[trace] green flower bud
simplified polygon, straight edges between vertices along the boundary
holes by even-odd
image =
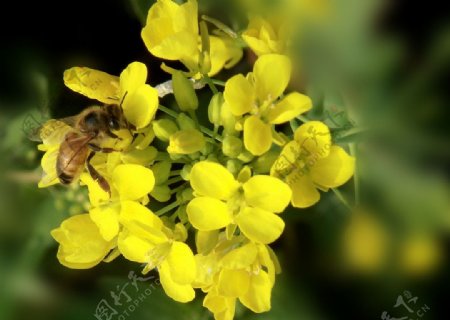
[[[220,92],[216,94],[215,94],[210,101],[208,108],[208,116],[209,120],[212,124],[219,125],[221,124],[221,109],[224,102],[223,94]]]
[[[254,156],[248,151],[246,150],[240,154],[237,158],[242,161],[242,162],[247,163],[253,160],[254,158]]]
[[[243,143],[242,143],[241,139],[238,138],[234,136],[226,136],[223,140],[222,146],[222,150],[224,154],[228,156],[228,157],[235,158],[242,152]]]
[[[181,71],[176,71],[172,76],[172,82],[174,94],[177,103],[179,107],[182,111],[195,110],[198,108],[198,99],[194,89],[193,84]]]
[[[272,166],[275,161],[278,157],[280,153],[274,150],[271,150],[261,156],[257,157],[253,162],[253,168],[255,173],[258,174],[264,174],[269,173]]]
[[[190,165],[186,164],[188,165],[184,165],[180,173],[180,175],[185,181],[189,181],[190,179],[190,172],[192,168],[192,165]]]
[[[169,145],[167,149],[168,153],[183,154],[189,154],[197,152],[201,150],[205,145],[205,141],[204,137],[202,133],[195,129],[188,129],[182,130],[177,132],[170,137]]]
[[[226,162],[226,166],[228,170],[229,171],[234,175],[238,173],[242,166],[242,162],[238,160],[235,159],[231,159]]]
[[[160,202],[165,202],[169,201],[171,197],[170,189],[167,185],[164,185],[160,186],[155,186],[153,190],[151,191],[150,195],[155,199]]]
[[[237,179],[239,182],[244,183],[249,180],[252,174],[252,172],[249,166],[244,166],[239,173]]]
[[[236,132],[235,125],[236,127],[236,117],[232,114],[230,109],[227,103],[223,103],[220,112],[220,119],[221,124],[224,128],[224,132],[228,134],[232,134]]]
[[[155,185],[159,185],[167,181],[169,178],[171,167],[171,162],[167,161],[160,161],[152,166],[151,168],[154,174],[155,180]]]
[[[161,120],[156,120],[152,122],[154,134],[155,134],[157,138],[165,142],[169,141],[171,135],[172,135],[178,131],[178,128],[175,122],[171,120],[167,119],[159,119]]]
[[[154,147],[150,146],[145,149],[140,150],[138,149],[133,150],[129,152],[123,153],[121,153],[121,159],[124,163],[135,164],[146,166],[152,163],[156,158],[158,154],[158,150]]]
[[[184,113],[180,113],[177,118],[176,120],[181,130],[194,129],[196,128],[196,124],[195,123],[189,116]]]

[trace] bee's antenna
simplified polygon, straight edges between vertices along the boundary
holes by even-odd
[[[123,112],[123,108],[122,106],[125,99],[127,97],[128,91],[126,91],[119,105],[120,111],[121,109],[122,114],[124,114]],[[134,141],[134,137],[133,135],[130,127],[130,123],[125,119],[128,131],[129,131],[131,137],[132,135],[133,139]]]

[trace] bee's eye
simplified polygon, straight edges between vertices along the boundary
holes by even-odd
[[[112,118],[110,118],[108,126],[109,124],[110,129],[115,130],[119,130],[120,128],[119,122],[116,119]]]
[[[88,130],[95,129],[97,128],[99,124],[97,115],[95,113],[91,113],[87,115],[86,116],[84,120],[85,124],[85,125]]]

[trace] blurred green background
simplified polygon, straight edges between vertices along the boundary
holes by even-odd
[[[283,269],[273,290],[272,311],[258,316],[243,308],[238,308],[235,319],[390,319],[445,319],[449,312],[446,299],[450,285],[448,253],[450,221],[448,161],[450,157],[448,142],[448,78],[450,50],[450,28],[444,6],[437,1],[426,2],[366,0],[315,1],[299,0],[302,8],[293,43],[298,66],[291,88],[308,93],[314,100],[314,109],[306,116],[325,121],[333,130],[335,141],[345,146],[352,145],[357,155],[357,175],[360,193],[360,206],[352,211],[341,204],[332,192],[323,195],[320,204],[305,210],[288,210],[284,215],[287,230],[274,245]],[[154,85],[170,78],[158,68],[161,62],[150,56],[140,38],[140,30],[151,0],[94,1],[80,0],[72,2],[16,2],[1,12],[0,95],[0,319],[95,319],[96,307],[104,299],[119,312],[112,319],[210,319],[208,312],[201,307],[201,294],[193,303],[185,305],[170,301],[153,280],[141,281],[135,289],[128,278],[130,271],[138,272],[141,267],[120,258],[109,264],[104,263],[90,270],[72,270],[62,267],[56,259],[57,245],[48,232],[70,215],[84,212],[86,195],[77,188],[38,189],[40,155],[35,144],[26,137],[31,123],[74,114],[93,103],[63,87],[62,72],[74,65],[87,66],[117,75],[131,61],[143,61],[150,69],[149,82]],[[238,31],[246,27],[246,4],[265,3],[267,12],[282,1],[200,1],[201,11],[226,23]],[[111,293],[126,286],[133,301],[144,294],[146,298],[133,308],[128,304],[115,306]],[[234,70],[249,71],[254,57],[247,51],[244,59]],[[353,180],[342,188],[343,195],[353,205],[354,189]],[[396,305],[403,298],[408,307]]]

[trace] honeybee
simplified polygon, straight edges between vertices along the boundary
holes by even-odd
[[[108,137],[116,139],[122,139],[112,132],[122,129],[128,129],[131,134],[132,125],[125,118],[120,106],[115,104],[89,107],[76,116],[57,120],[70,126],[71,128],[65,135],[59,147],[56,157],[56,171],[57,177],[61,184],[67,185],[76,180],[83,171],[85,166],[93,179],[97,181],[101,188],[110,194],[110,186],[106,179],[94,168],[90,162],[96,152],[110,153],[118,150],[117,149],[100,147],[103,140]]]

